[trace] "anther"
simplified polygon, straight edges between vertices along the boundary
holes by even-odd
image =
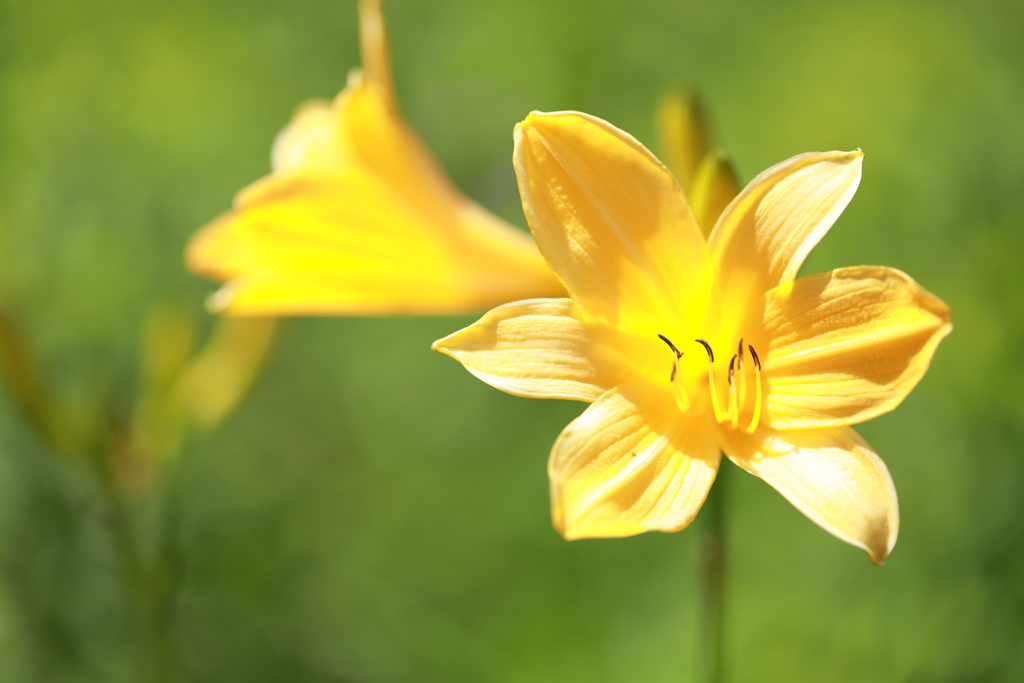
[[[678,360],[684,354],[678,350],[676,346],[666,337],[664,335],[658,334],[658,337],[668,345],[674,353]]]
[[[758,355],[752,346],[748,345],[748,348],[751,354],[757,369],[761,371],[761,366]]]
[[[743,343],[743,339],[741,338],[738,345],[737,356],[738,361],[737,364],[739,369],[742,370],[743,366],[744,356]]]
[[[698,338],[694,340],[702,345],[703,345],[709,357],[710,362],[714,363],[714,356],[713,351],[709,344],[703,339]]]
[[[670,383],[674,382],[677,373],[678,365],[678,361],[683,354],[668,338],[658,333],[658,337],[668,345],[675,355],[676,359],[673,363],[672,369],[670,375]]]
[[[738,355],[734,355],[731,359],[729,366],[728,373],[728,381],[731,386],[733,384],[734,372]]]

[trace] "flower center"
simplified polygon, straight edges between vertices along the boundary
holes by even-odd
[[[715,378],[714,353],[709,343],[702,338],[694,341],[703,346],[708,358],[707,373],[712,406],[716,420],[719,424],[729,423],[732,428],[739,429],[740,414],[747,404],[748,395],[745,353],[743,339],[739,340],[737,351],[730,360],[727,373],[728,383],[727,408],[723,410]],[[754,432],[759,424],[762,404],[761,364],[756,351],[752,345],[746,345],[752,360],[753,372],[754,394],[750,420],[744,430],[748,433]],[[679,364],[683,354],[666,336],[657,335],[669,346],[675,356],[670,377],[678,407],[685,412],[691,404],[684,385],[682,374],[679,370]]]

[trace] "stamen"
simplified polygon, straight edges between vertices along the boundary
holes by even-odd
[[[761,369],[761,364],[758,355],[752,346],[748,345],[755,367],[755,399],[754,410],[750,425],[746,429],[747,433],[753,433],[758,427],[760,417],[762,402]]]
[[[668,345],[675,355],[675,358],[670,375],[670,383],[674,382],[677,372],[678,361],[681,357],[683,355],[668,338],[658,333],[658,337]]]
[[[714,356],[713,351],[708,343],[703,339],[698,338],[695,341],[703,345],[709,357],[711,363],[715,362],[714,361]]]
[[[709,387],[711,394],[714,413],[717,421],[721,423],[725,421],[726,417],[722,412],[719,401],[718,395],[715,384],[713,364],[714,358],[713,352],[709,344],[704,339],[696,339],[695,341],[703,345],[708,355],[708,369]]]
[[[664,335],[658,334],[658,337],[667,344],[674,353],[675,357],[670,375],[670,382],[673,386],[674,393],[678,408],[682,411],[686,411],[690,407],[689,399],[682,381],[678,382],[675,381],[678,373],[678,365],[683,353]]]
[[[739,372],[738,389],[738,408],[733,420],[738,420],[739,416],[739,411],[746,403],[746,375],[744,371],[744,358],[743,339],[741,338],[739,342],[737,353],[737,368]]]
[[[739,408],[737,401],[737,392],[736,387],[733,381],[734,375],[734,371],[737,361],[738,355],[734,355],[730,362],[728,375],[729,385],[729,402],[728,415],[730,418],[731,425],[734,429],[738,426]]]
[[[674,353],[678,360],[683,354],[682,352],[678,350],[676,346],[666,337],[664,335],[658,334],[658,337],[667,344]]]
[[[689,409],[690,403],[684,385],[683,381],[674,381],[673,383],[674,395],[677,405],[680,411],[685,412]]]

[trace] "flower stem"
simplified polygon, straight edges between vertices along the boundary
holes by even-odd
[[[156,557],[147,557],[139,543],[137,523],[138,504],[118,485],[104,458],[106,454],[101,451],[92,458],[98,480],[103,507],[103,515],[117,557],[121,565],[121,574],[129,616],[131,646],[134,651],[137,680],[152,683],[163,683],[172,679],[172,644],[170,630],[174,598],[179,584],[171,580],[177,577],[170,568],[169,542],[167,516],[162,509],[159,526],[155,531],[160,540]],[[172,513],[170,522],[176,522],[176,518]]]
[[[724,680],[723,663],[724,608],[726,567],[725,506],[727,501],[728,479],[727,470],[731,469],[727,466],[720,469],[715,483],[702,510],[705,516],[705,521],[699,559],[703,597],[702,647],[704,666],[702,679],[707,683],[720,683]]]

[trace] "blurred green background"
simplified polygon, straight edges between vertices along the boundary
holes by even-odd
[[[813,525],[769,487],[729,465],[726,671],[728,681],[970,682],[1024,680],[1024,181],[1024,4],[1015,1],[717,2],[574,0],[389,0],[386,5],[402,107],[462,189],[509,220],[524,226],[510,161],[512,126],[531,110],[579,109],[605,118],[652,146],[654,102],[671,83],[691,86],[706,96],[718,136],[745,179],[791,155],[811,150],[864,148],[866,159],[860,192],[804,268],[807,274],[845,265],[882,264],[901,268],[951,305],[955,327],[920,386],[897,411],[860,428],[891,469],[901,499],[902,529],[897,547],[883,568]],[[188,447],[146,500],[133,504],[145,552],[167,559],[166,681],[560,682],[696,681],[700,668],[696,530],[611,541],[563,542],[549,525],[545,463],[549,446],[583,404],[513,398],[488,387],[428,346],[473,319],[299,319],[287,322],[252,393],[220,429]],[[200,0],[0,0],[0,303],[14,314],[63,402],[87,415],[98,404],[117,414],[130,411],[137,386],[141,329],[156,302],[178,302],[209,328],[201,302],[215,287],[183,271],[181,253],[191,232],[229,207],[234,192],[267,172],[270,142],[302,100],[334,96],[357,61],[356,2]],[[0,681],[136,681],[140,630],[131,613],[94,479],[81,461],[53,453],[6,399],[0,397]]]

